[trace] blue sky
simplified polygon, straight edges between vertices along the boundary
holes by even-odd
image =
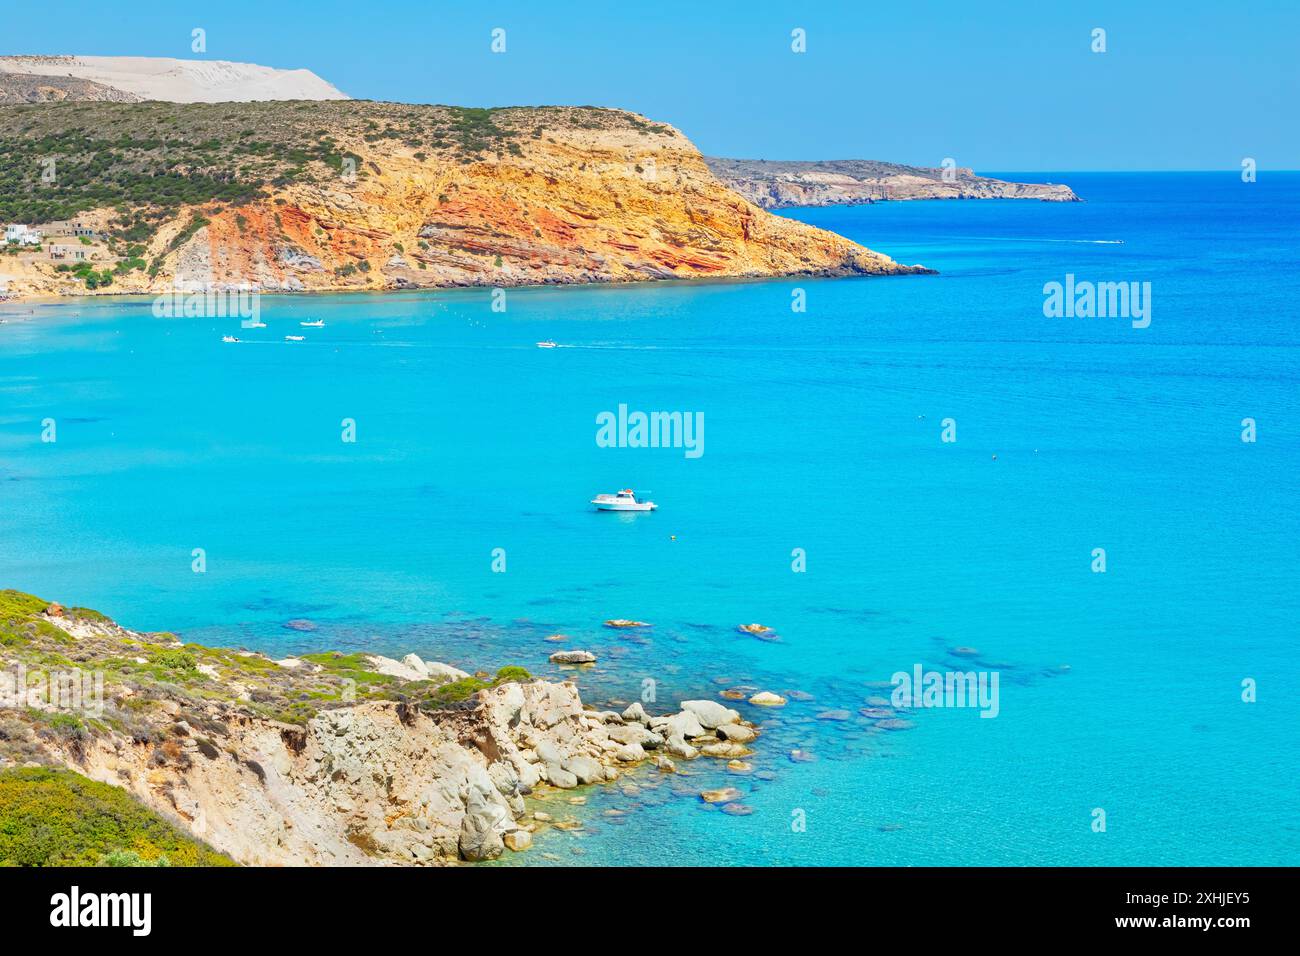
[[[1242,4],[1187,2],[949,2],[913,3],[830,2],[482,3],[227,0],[205,3],[139,1],[118,5],[72,1],[59,4],[7,3],[0,27],[0,53],[64,53],[191,57],[191,29],[207,30],[207,58],[309,68],[354,97],[479,106],[522,104],[597,104],[631,109],[679,127],[707,154],[776,159],[872,158],[936,166],[947,156],[978,170],[1237,169],[1245,155],[1257,159],[1261,171],[1300,168],[1299,1]],[[792,54],[790,33],[796,26],[807,31],[807,53]],[[505,28],[507,53],[490,52],[491,30]],[[1107,52],[1090,51],[1093,28],[1106,29]]]

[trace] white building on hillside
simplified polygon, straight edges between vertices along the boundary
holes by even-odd
[[[39,245],[41,241],[41,232],[27,225],[15,224],[5,226],[5,243],[16,243],[20,245]]]

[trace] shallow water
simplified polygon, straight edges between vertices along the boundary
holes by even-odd
[[[1236,864],[1300,862],[1297,636],[1298,339],[1292,294],[1300,277],[1300,177],[1059,174],[1087,203],[950,202],[789,211],[902,259],[939,268],[941,276],[510,290],[505,314],[491,311],[488,291],[265,298],[266,330],[241,330],[233,320],[156,320],[145,301],[93,300],[0,312],[0,584],[108,612],[127,626],[280,653],[332,647],[414,652],[475,669],[514,663],[548,674],[552,632],[601,657],[577,679],[597,701],[631,701],[653,680],[658,709],[735,684],[814,694],[776,711],[735,704],[764,727],[749,776],[696,760],[687,779],[641,773],[642,793],[588,788],[581,833],[549,832],[513,863]],[[999,717],[967,709],[921,709],[909,731],[883,732],[857,713],[876,682],[914,666],[1000,672]],[[1151,327],[1119,319],[1044,319],[1042,285],[1071,273],[1084,280],[1152,282]],[[705,451],[597,447],[595,416],[619,407],[704,413]],[[645,516],[594,514],[587,499],[626,486],[649,490],[661,509]],[[736,818],[701,804],[699,788],[737,785],[754,814]],[[765,643],[735,630],[750,620],[776,627],[781,640]],[[601,627],[611,616],[653,622],[644,634]],[[1258,420],[1259,441],[1240,441],[1242,418]],[[1240,701],[1242,679],[1258,681],[1258,703]],[[191,573],[191,549],[206,549],[207,573]],[[942,419],[957,420],[957,443],[940,442]],[[340,441],[342,418],[356,419],[358,442]],[[58,442],[40,442],[45,417],[57,420]],[[814,720],[828,708],[848,708],[850,721]],[[506,549],[507,573],[492,573],[492,549]],[[1106,548],[1106,574],[1089,569],[1096,547]],[[791,312],[792,290],[806,291],[807,313]],[[806,550],[807,572],[792,572],[792,549]],[[1094,807],[1107,812],[1106,833],[1091,831]],[[950,655],[957,645],[978,648],[976,661]]]

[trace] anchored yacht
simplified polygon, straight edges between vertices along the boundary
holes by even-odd
[[[598,510],[607,511],[653,511],[658,507],[654,502],[638,500],[633,490],[629,489],[624,489],[615,494],[598,494],[591,502]]]

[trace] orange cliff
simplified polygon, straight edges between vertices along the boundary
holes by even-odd
[[[904,265],[838,235],[760,210],[716,179],[693,144],[677,130],[621,111],[559,107],[493,110],[496,126],[514,131],[507,148],[459,153],[364,135],[365,126],[345,122],[326,126],[344,161],[342,169],[264,189],[259,198],[237,206],[208,204],[177,209],[150,240],[146,258],[156,264],[152,274],[130,271],[100,293],[158,293],[176,286],[253,287],[268,291],[377,290],[457,286],[505,286],[723,277],[886,275],[929,272],[924,267]],[[54,274],[52,267],[9,291],[85,293],[85,289]],[[439,110],[443,107],[402,107],[406,110]]]

